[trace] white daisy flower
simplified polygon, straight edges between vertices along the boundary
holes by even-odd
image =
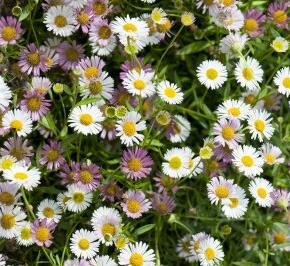
[[[102,243],[104,243],[108,246],[113,244],[113,241],[118,233],[121,227],[121,223],[122,219],[118,211],[113,208],[101,207],[96,210],[93,213],[91,222],[96,235],[98,240]]]
[[[259,92],[258,88],[257,90],[251,90],[243,92],[242,93],[242,98],[244,102],[245,103],[251,106],[254,106],[255,104],[255,102],[259,93]],[[259,106],[257,106],[258,105],[262,104],[261,103],[257,104],[256,103],[256,108],[259,108]]]
[[[232,194],[233,188],[233,180],[231,179],[228,180],[223,177],[224,176],[221,176],[217,177],[213,177],[207,185],[208,197],[210,199],[211,203],[217,205],[219,202],[220,200],[223,204],[224,201],[228,199],[228,197]]]
[[[127,42],[128,38],[134,40],[141,40],[146,38],[149,34],[149,29],[147,23],[139,18],[130,18],[128,14],[127,17],[123,18],[117,17],[112,23],[112,31],[116,34],[118,34],[120,40],[123,45],[127,45]]]
[[[73,184],[68,186],[68,191],[64,194],[65,199],[65,203],[69,211],[75,212],[77,213],[82,211],[89,207],[92,201],[93,196],[91,192],[84,187],[83,186],[79,186],[75,184]]]
[[[19,188],[17,185],[10,182],[1,182],[0,185],[0,205],[3,206],[11,206],[16,205],[19,198],[20,198],[20,194],[18,192]]]
[[[248,38],[246,34],[241,34],[237,32],[235,33],[231,33],[229,34],[225,37],[221,39],[219,47],[219,50],[223,53],[231,55],[241,52],[244,48],[248,40]]]
[[[184,259],[189,262],[193,262],[197,261],[197,256],[190,251],[194,248],[191,243],[191,236],[192,235],[188,234],[186,235],[180,239],[178,241],[176,249],[177,252],[179,257]]]
[[[3,127],[15,130],[18,136],[25,136],[32,132],[32,121],[29,114],[23,111],[16,109],[15,110],[11,110],[4,114],[2,121],[2,123]]]
[[[14,157],[10,155],[6,155],[0,158],[0,171],[9,170],[17,161],[18,160]]]
[[[240,187],[237,185],[233,185],[233,190],[229,197],[223,203],[222,210],[224,213],[226,217],[235,219],[239,218],[243,216],[247,210],[248,203],[249,201],[246,197],[245,190]]]
[[[78,8],[82,8],[83,7],[87,4],[88,0],[68,0],[68,5],[74,8],[74,9]]]
[[[102,255],[104,256],[96,256],[94,259],[90,260],[90,265],[93,266],[117,266],[117,263],[107,255]]]
[[[172,130],[172,132],[170,132],[169,140],[173,143],[183,142],[184,141],[188,138],[190,134],[191,128],[190,122],[184,117],[180,115],[175,115],[174,118],[174,124]]]
[[[95,105],[94,105],[88,104],[90,105],[83,105],[75,107],[72,111],[69,117],[68,122],[69,122],[69,126],[74,128],[74,130],[85,135],[89,135],[90,134],[95,135],[99,133],[102,129],[102,127],[100,123],[101,122],[105,119],[102,113],[99,108]]]
[[[174,178],[180,178],[185,176],[189,174],[189,162],[190,156],[189,151],[183,148],[173,148],[171,149],[166,151],[164,158],[165,162],[162,163],[162,169],[163,173],[170,176]]]
[[[245,62],[244,59],[240,59],[239,63],[236,65],[235,72],[235,76],[238,83],[243,87],[245,87],[250,90],[254,90],[259,89],[259,85],[263,80],[263,71],[259,63],[256,59],[249,57],[247,57]]]
[[[257,139],[257,138],[262,142],[264,138],[268,140],[273,136],[274,130],[273,126],[271,125],[271,121],[272,119],[267,111],[263,110],[253,109],[251,113],[249,113],[247,123],[248,121],[248,129],[252,135],[251,138],[253,139]]]
[[[209,89],[216,89],[221,87],[227,79],[227,75],[228,75],[226,67],[223,64],[216,60],[206,60],[201,63],[197,69],[197,76],[200,83]]]
[[[45,23],[48,30],[48,31],[52,31],[55,35],[59,35],[64,37],[69,36],[74,32],[76,31],[74,24],[76,24],[76,22],[74,14],[74,10],[70,6],[60,5],[56,5],[58,6],[53,6],[49,8],[45,14],[44,19],[44,23]]]
[[[216,240],[211,237],[209,237],[201,241],[199,250],[198,251],[198,257],[201,265],[203,266],[214,265],[219,264],[222,260],[223,262],[224,254],[220,241]]]
[[[233,161],[234,165],[238,168],[239,172],[243,173],[245,176],[249,177],[253,177],[261,174],[263,171],[262,167],[264,162],[263,158],[261,157],[259,153],[254,147],[245,145],[243,146],[238,146],[233,150],[233,154],[234,158]]]
[[[83,84],[81,84],[82,88],[81,93],[82,98],[91,98],[96,97],[100,94],[104,99],[109,100],[112,98],[112,93],[114,89],[114,80],[109,76],[107,72],[103,71],[98,78],[96,78],[90,81]]]
[[[121,141],[121,143],[126,145],[127,146],[133,146],[134,143],[138,144],[143,141],[144,137],[144,135],[137,132],[147,129],[146,128],[146,122],[144,121],[140,121],[141,119],[141,115],[135,111],[130,111],[132,112],[127,112],[125,116],[121,119],[117,121],[116,128],[117,133],[116,135],[120,137]]]
[[[289,44],[287,40],[282,37],[276,37],[271,44],[271,46],[276,52],[281,53],[286,52],[288,50],[289,46]]]
[[[62,211],[58,203],[53,200],[47,199],[45,199],[41,201],[37,209],[37,214],[36,214],[39,219],[45,219],[45,218],[49,221],[54,221],[52,222],[58,223],[61,218],[61,215]]]
[[[195,155],[189,147],[184,147],[184,148],[186,151],[186,153],[184,154],[188,155],[188,174],[190,177],[195,176],[196,176],[202,172],[203,170],[203,162],[202,162],[200,157],[198,156],[195,157]]]
[[[140,97],[145,98],[151,96],[155,93],[155,88],[152,82],[152,80],[154,76],[154,72],[145,72],[142,68],[140,72],[135,70],[133,70],[129,71],[126,77],[123,81],[123,87],[127,89],[130,94],[135,95],[142,96]]]
[[[286,158],[280,156],[282,155],[281,149],[275,146],[270,143],[266,143],[262,145],[261,150],[260,152],[266,164],[271,165],[279,164],[284,163],[285,159]]]
[[[80,229],[75,232],[72,236],[70,242],[70,247],[71,251],[76,257],[80,257],[86,259],[90,259],[94,257],[97,253],[99,249],[99,243],[97,240],[95,233],[84,229]]]
[[[16,239],[18,244],[22,246],[29,246],[33,244],[34,242],[31,235],[31,226],[30,222],[24,221],[26,222],[21,222],[17,230],[17,234]]]
[[[183,100],[184,95],[180,88],[177,85],[166,80],[165,80],[157,84],[157,92],[160,98],[164,101],[169,104],[180,104]]]
[[[12,94],[10,89],[7,85],[2,77],[0,75],[0,110],[4,111],[9,105],[10,101],[11,103]]]
[[[252,179],[249,185],[249,190],[251,194],[255,199],[256,203],[263,207],[269,207],[272,205],[273,201],[273,200],[270,194],[274,189],[272,185],[268,180],[261,178],[255,178],[253,181]]]
[[[109,43],[106,45],[102,45],[96,42],[90,42],[90,44],[92,48],[92,52],[97,55],[100,56],[106,56],[111,54],[116,47],[117,45],[117,41],[115,36],[112,36]]]
[[[290,95],[290,67],[285,67],[281,69],[276,73],[276,74],[274,78],[274,84],[279,87],[278,88],[279,93],[280,93],[287,96],[288,98]]]
[[[133,243],[129,243],[124,249],[122,249],[118,257],[119,265],[138,266],[155,266],[155,255],[153,250],[148,248],[150,247],[145,243],[141,242],[137,242]]]
[[[157,8],[159,7],[155,8],[154,8],[151,13],[151,18],[153,22],[157,24],[161,24],[161,25],[166,23],[166,17],[167,15],[165,11],[161,8]]]
[[[210,236],[204,232],[199,232],[199,233],[192,235],[191,238],[189,248],[189,250],[191,254],[189,262],[197,261],[199,260],[198,256],[198,252],[200,248],[200,242],[206,239]],[[187,258],[189,258],[188,255]]]
[[[22,222],[26,217],[26,214],[22,211],[20,207],[8,206],[10,207],[2,206],[0,209],[0,237],[7,239],[10,239],[16,236],[17,236],[17,232]]]
[[[234,119],[236,119],[243,120],[247,118],[251,108],[248,104],[246,104],[241,100],[232,100],[230,99],[225,101],[220,105],[219,105],[217,110],[217,114],[219,118]]]
[[[189,12],[183,12],[180,19],[182,24],[185,26],[189,26],[193,24],[194,23],[196,19],[193,13]]]
[[[9,180],[16,184],[19,187],[23,187],[28,190],[30,191],[34,188],[38,186],[40,183],[41,174],[39,170],[36,168],[30,168],[29,170],[29,167],[23,164],[18,163],[13,166],[8,170],[4,170],[3,173],[3,177],[7,180]]]

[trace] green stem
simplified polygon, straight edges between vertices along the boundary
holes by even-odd
[[[157,223],[155,229],[155,248],[156,262],[156,266],[160,266],[160,261],[159,246],[159,242],[160,230],[161,216],[159,215],[157,219]]]

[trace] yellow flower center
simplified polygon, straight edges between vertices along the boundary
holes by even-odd
[[[175,156],[173,156],[169,161],[169,166],[172,168],[176,170],[180,168],[181,168],[182,164],[182,162],[180,158],[181,157]]]
[[[216,186],[215,193],[218,198],[227,198],[230,192],[229,188],[226,186],[222,185],[217,187]]]
[[[273,17],[274,21],[277,23],[284,23],[286,21],[288,17],[285,11],[281,10],[278,10],[274,12]]]
[[[4,170],[10,169],[12,167],[14,163],[12,160],[8,159],[4,159],[1,163],[1,168]]]
[[[164,214],[168,212],[168,205],[164,202],[160,202],[158,205],[159,211]]]
[[[78,16],[77,18],[78,22],[82,25],[84,25],[88,24],[88,23],[90,19],[89,15],[85,12],[83,11],[81,11]]]
[[[255,100],[255,96],[250,94],[251,95],[247,95],[244,100],[245,102],[245,103],[249,104],[253,104]]]
[[[109,39],[111,37],[112,33],[111,29],[107,26],[101,26],[99,29],[99,33],[98,31],[99,36],[103,39]]]
[[[213,260],[215,258],[216,252],[213,248],[209,247],[207,248],[206,248],[204,252],[205,254],[205,256],[207,260]]]
[[[8,205],[12,205],[14,203],[15,199],[14,195],[8,192],[4,191],[0,193],[0,203],[3,204]]]
[[[257,119],[254,124],[255,125],[255,129],[260,132],[263,132],[265,129],[265,122],[263,120],[259,119]]]
[[[243,155],[245,156],[242,156],[241,160],[244,165],[248,167],[252,167],[254,164],[254,160],[252,159],[253,158],[247,155]]]
[[[43,209],[43,215],[48,218],[52,218],[54,215],[54,210],[51,208],[49,207],[47,207]]]
[[[153,21],[158,22],[162,19],[162,16],[159,10],[153,10],[151,14],[151,17]]]
[[[277,52],[278,50],[278,52],[283,50],[284,48],[284,43],[283,42],[279,40],[275,40],[273,43],[273,47]]]
[[[234,138],[234,134],[235,132],[233,128],[229,126],[225,126],[222,130],[222,135],[224,139],[228,140],[232,140]]]
[[[143,266],[144,262],[143,256],[139,253],[133,253],[130,258],[130,265],[133,266]]]
[[[116,240],[115,245],[118,249],[121,249],[125,247],[126,243],[126,238],[121,236],[122,237],[120,237]]]
[[[84,200],[84,193],[80,192],[75,192],[73,195],[73,201],[78,204],[82,203]]]
[[[40,56],[38,52],[32,52],[34,53],[29,53],[27,56],[27,60],[29,63],[30,64],[34,66],[39,64],[40,62]]]
[[[251,18],[250,18],[245,21],[245,25],[244,26],[246,31],[251,32],[255,32],[258,28],[259,27],[257,21],[255,19]]]
[[[15,216],[12,214],[4,214],[1,219],[1,226],[6,230],[8,230],[14,227],[16,222],[15,220]]]
[[[90,246],[90,242],[86,239],[80,239],[78,243],[79,248],[82,250],[87,250]]]
[[[55,17],[54,22],[57,27],[61,28],[65,27],[68,23],[66,17],[61,15],[59,15]]]
[[[88,67],[86,70],[85,68],[84,74],[87,79],[89,79],[93,78],[98,77],[100,73],[99,69],[93,66],[90,66],[92,67]]]
[[[254,78],[254,74],[252,69],[248,67],[245,67],[242,72],[243,73],[243,77],[247,80],[252,80]]]
[[[23,180],[28,179],[28,177],[27,173],[23,172],[18,172],[14,174],[14,176],[16,179]]]
[[[123,127],[123,131],[125,135],[131,137],[135,135],[136,131],[136,126],[134,122],[126,121],[128,122],[124,122]]]
[[[99,16],[105,13],[107,9],[106,4],[99,2],[95,2],[93,5],[93,10],[95,14]]]
[[[57,160],[59,155],[59,154],[58,150],[53,149],[49,149],[46,153],[46,154],[48,161],[53,162]]]
[[[206,75],[208,79],[213,80],[217,78],[218,76],[218,71],[216,69],[210,68],[206,71]]]
[[[89,88],[90,92],[94,95],[99,94],[102,90],[103,86],[101,82],[99,81],[94,81],[89,83]]]
[[[200,248],[200,241],[195,241],[193,245],[194,250],[197,252]]]
[[[29,110],[32,111],[38,111],[40,109],[41,105],[41,101],[39,97],[32,97],[28,99],[27,104]]]
[[[234,1],[235,0],[223,0],[222,2],[224,6],[228,6],[227,7],[232,5]]]
[[[214,1],[215,0],[202,0],[205,5],[208,6],[212,5]]]
[[[30,228],[23,228],[21,231],[20,235],[21,239],[25,240],[29,240],[31,237],[31,232]]]
[[[16,119],[14,120],[10,123],[10,127],[16,130],[17,131],[18,131],[22,130],[23,126],[23,125],[22,121]]]
[[[134,213],[136,213],[140,211],[142,207],[140,203],[136,200],[134,199],[130,199],[132,200],[129,200],[127,204],[127,210],[128,208],[129,212]]]
[[[202,159],[207,159],[211,158],[211,157],[213,154],[213,149],[212,151],[211,147],[207,146],[203,147],[202,147],[199,152],[199,156],[200,155]]]
[[[166,97],[167,95],[167,97],[172,99],[176,97],[177,94],[175,90],[171,87],[168,87],[164,89],[164,93]]]
[[[135,80],[134,82],[134,86],[137,90],[141,90],[140,91],[144,89],[146,85],[144,81],[142,80]]]
[[[138,172],[142,167],[142,163],[140,159],[138,158],[131,158],[127,163],[129,170],[136,172]]]
[[[93,117],[89,114],[83,114],[80,116],[80,120],[81,124],[87,126],[93,123]]]
[[[194,20],[193,22],[193,15],[191,14],[183,14],[181,17],[181,21],[183,25],[188,26],[192,24],[193,24]]]
[[[158,31],[161,32],[165,33],[166,32],[170,31],[172,25],[169,19],[165,18],[164,19],[164,23],[162,24],[158,24],[157,27]]]
[[[80,172],[80,179],[82,183],[87,184],[91,183],[93,179],[93,175],[88,171],[86,170],[84,170]]]
[[[2,38],[7,42],[14,40],[16,36],[16,30],[15,28],[10,26],[5,26],[7,27],[4,27],[1,33]]]
[[[79,53],[78,52],[75,48],[71,47],[68,47],[70,48],[66,49],[65,53],[66,57],[69,61],[77,61],[79,57]]]
[[[24,158],[24,154],[26,152],[20,147],[16,147],[12,148],[11,152],[10,152],[12,156],[13,156],[19,161],[23,159]]]
[[[107,224],[104,224],[102,228],[102,232],[103,236],[109,235],[114,236],[116,231],[116,229],[114,225],[109,223],[105,223]]]
[[[228,109],[228,113],[233,116],[236,117],[240,115],[241,113],[240,108],[236,107],[232,107]]]
[[[268,194],[265,188],[261,187],[260,186],[257,190],[257,193],[259,197],[264,199],[265,197],[266,199],[267,194]]]
[[[270,153],[268,153],[264,155],[266,162],[271,165],[275,163],[275,159],[276,159],[274,155]]]
[[[111,184],[113,185],[108,186],[106,191],[110,196],[114,196],[115,195],[117,191],[115,185]]]
[[[126,23],[123,25],[123,29],[127,32],[137,32],[138,29],[137,28],[135,24],[131,23]]]
[[[282,244],[286,242],[286,235],[282,232],[276,232],[274,235],[274,242],[277,244]]]
[[[211,160],[208,165],[208,168],[211,173],[214,172],[219,169],[219,162],[218,164],[217,160]]]
[[[237,198],[230,198],[230,207],[232,208],[236,208],[239,204],[239,199]]]
[[[290,89],[290,77],[287,77],[283,79],[283,85],[285,88]]]

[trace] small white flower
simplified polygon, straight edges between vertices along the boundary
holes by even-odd
[[[185,141],[189,136],[190,135],[191,127],[190,122],[184,117],[180,115],[175,115],[174,118],[172,133],[170,132],[171,133],[169,138],[172,143],[176,143]]]
[[[16,239],[18,244],[24,246],[29,246],[33,244],[34,242],[34,241],[31,236],[31,226],[30,222],[28,222],[24,221],[26,222],[21,222],[21,223],[18,228],[17,232],[17,236]]]
[[[256,59],[249,57],[247,57],[245,62],[242,58],[236,66],[235,71],[235,76],[238,83],[243,87],[245,87],[250,90],[255,90],[259,88],[259,83],[261,83],[263,79],[263,71],[259,63]]]
[[[90,260],[90,265],[93,266],[117,266],[117,263],[107,255],[103,255],[105,256],[96,256],[94,259]]]
[[[216,60],[206,60],[201,63],[201,64],[197,69],[197,75],[199,82],[209,89],[215,89],[220,88],[227,79],[227,75],[228,75],[226,67],[223,64]]]
[[[271,46],[276,52],[281,53],[286,52],[288,50],[289,46],[289,44],[287,40],[281,37],[276,37],[271,44]]]
[[[221,52],[227,54],[232,55],[242,51],[244,48],[248,40],[248,38],[246,34],[241,34],[237,32],[235,33],[231,33],[229,34],[220,41],[220,48],[219,48]]]
[[[157,85],[157,92],[160,98],[164,101],[169,104],[179,104],[183,101],[183,97],[184,95],[180,88],[175,84],[170,82],[166,80],[161,82]]]
[[[0,110],[2,110],[2,111],[9,106],[10,101],[11,103],[12,94],[10,89],[7,85],[2,77],[0,75]]]
[[[45,218],[49,221],[54,221],[52,222],[58,223],[61,217],[61,213],[62,213],[61,209],[58,203],[53,200],[47,199],[45,199],[41,201],[37,209],[38,210],[36,216],[40,219],[45,219]]]
[[[154,8],[151,13],[151,18],[153,22],[157,24],[161,24],[161,25],[166,23],[166,17],[167,15],[165,11],[161,8]]]
[[[240,100],[232,100],[230,99],[225,101],[220,105],[219,105],[217,110],[217,114],[219,118],[234,119],[236,119],[243,120],[247,118],[249,113],[250,113],[251,107],[247,104]]]
[[[278,85],[278,91],[282,94],[287,96],[288,98],[290,95],[290,67],[285,67],[281,69],[276,73],[276,74],[274,78],[274,83],[277,87]]]
[[[285,159],[286,158],[280,156],[282,155],[281,149],[275,146],[270,143],[264,143],[261,148],[261,152],[260,152],[266,164],[271,165],[279,164],[284,163]]]
[[[249,190],[251,194],[255,199],[255,200],[260,206],[265,207],[269,207],[272,205],[273,201],[270,195],[270,194],[274,189],[271,183],[265,179],[261,178],[255,178],[255,179],[251,181],[249,186]]]

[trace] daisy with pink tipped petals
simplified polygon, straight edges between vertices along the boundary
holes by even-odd
[[[32,238],[34,241],[38,246],[42,246],[49,247],[53,243],[52,240],[53,237],[52,234],[54,231],[56,227],[56,223],[52,222],[54,221],[49,221],[49,220],[45,218],[46,219],[38,219],[34,221],[31,225],[31,232]]]
[[[1,17],[0,20],[0,46],[14,45],[20,39],[22,32],[21,23],[15,18],[11,16],[7,16],[9,17]]]

